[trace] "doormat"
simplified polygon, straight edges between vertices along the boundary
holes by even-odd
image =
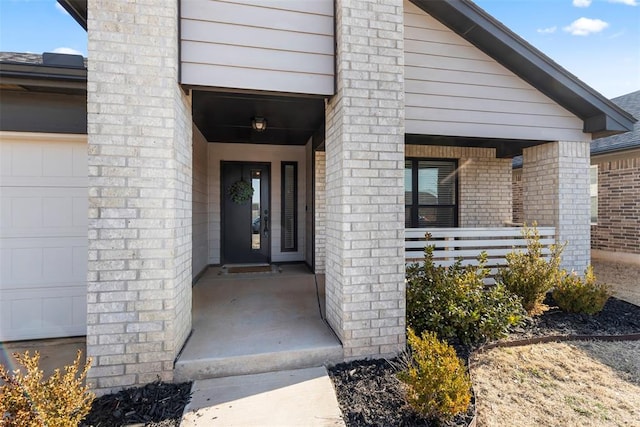
[[[259,273],[272,272],[272,265],[264,265],[262,266],[233,266],[226,269],[228,274],[247,273]]]

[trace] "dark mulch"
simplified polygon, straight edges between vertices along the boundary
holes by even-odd
[[[157,427],[179,427],[184,408],[190,399],[191,391],[191,383],[174,384],[161,382],[154,382],[143,387],[126,389],[114,394],[102,396],[94,401],[91,411],[80,426],[85,427],[113,427],[134,424]]]
[[[395,375],[396,370],[387,360],[369,360],[343,363],[329,369],[329,373],[337,392],[338,401],[343,414],[343,418],[347,426],[378,426],[382,427],[393,426],[403,427],[416,426],[467,426],[473,417],[474,411],[473,402],[465,416],[458,416],[448,423],[444,424],[438,424],[438,420],[429,420],[416,413],[407,405],[402,392],[401,384]]]
[[[347,427],[382,426],[467,426],[473,415],[473,402],[465,417],[461,416],[446,424],[442,424],[435,420],[424,419],[407,407],[403,397],[401,383],[396,379],[394,366],[384,360],[369,360],[337,365],[328,371],[335,386],[340,406]],[[549,306],[548,310],[536,318],[527,320],[524,325],[511,332],[506,340],[513,340],[555,335],[620,335],[640,333],[640,307],[612,297],[606,304],[602,312],[594,316],[565,313],[559,310],[550,295],[544,302]],[[472,349],[455,345],[458,354],[465,360]]]

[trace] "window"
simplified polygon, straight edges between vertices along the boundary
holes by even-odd
[[[598,166],[593,164],[590,168],[590,192],[591,214],[591,223],[597,223],[598,217]]]
[[[281,181],[282,179],[282,190],[281,197],[282,201],[281,252],[293,251],[297,251],[297,162],[282,162]]]
[[[406,159],[405,164],[405,228],[437,227],[457,227],[457,179],[456,174],[457,162],[452,160],[436,160]]]

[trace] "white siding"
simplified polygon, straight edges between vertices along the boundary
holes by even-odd
[[[589,139],[589,135],[582,133],[582,121],[448,28],[414,5],[405,0],[405,75],[406,133],[413,134],[501,138],[580,141]]]
[[[85,335],[86,329],[87,232],[88,205],[87,182],[87,153],[86,136],[41,134],[3,132],[0,136],[0,341]]]
[[[209,250],[208,243],[208,194],[207,190],[208,182],[207,178],[208,174],[207,141],[195,125],[193,125],[193,184],[192,189],[193,193],[192,202],[192,277],[194,277],[203,271],[208,264],[208,255]]]
[[[280,262],[301,261],[305,260],[305,201],[306,177],[305,146],[299,146],[240,144],[217,143],[209,143],[208,147],[209,217],[209,264],[221,264],[221,220],[220,173],[221,161],[238,161],[270,163],[271,171],[271,254],[272,262]],[[281,252],[281,161],[294,161],[298,163],[298,243],[296,252]]]
[[[334,93],[334,73],[333,0],[259,0],[249,1],[181,0],[181,82],[185,84],[216,87],[326,95]]]

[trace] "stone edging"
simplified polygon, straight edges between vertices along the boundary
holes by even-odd
[[[484,345],[471,352],[467,359],[467,365],[470,373],[471,367],[470,359],[474,356],[495,348],[508,348],[536,344],[554,342],[585,341],[591,340],[594,341],[615,342],[624,341],[640,341],[640,333],[616,335],[554,335],[522,339],[511,341],[500,341]],[[472,391],[476,401],[473,417],[467,427],[477,427],[477,395],[472,385]]]

